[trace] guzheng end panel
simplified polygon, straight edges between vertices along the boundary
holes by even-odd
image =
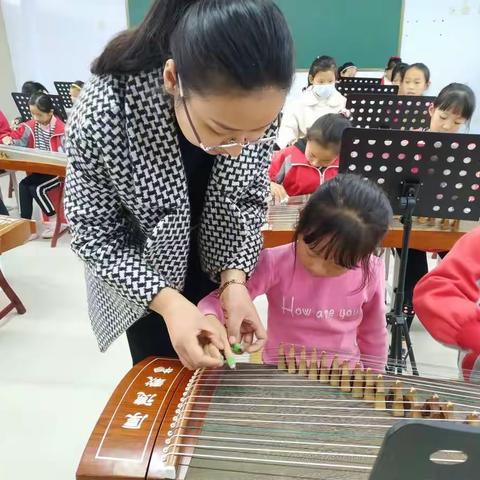
[[[90,438],[77,471],[77,480],[123,479],[121,480],[145,479],[154,443],[171,401],[175,396],[178,386],[191,377],[192,373],[183,367],[178,360],[155,358],[150,357],[133,368],[124,378],[113,394],[101,415]]]

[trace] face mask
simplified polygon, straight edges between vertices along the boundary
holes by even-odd
[[[335,85],[333,84],[326,84],[324,85],[314,85],[313,84],[312,89],[315,95],[319,98],[327,99],[334,93],[335,89]]]

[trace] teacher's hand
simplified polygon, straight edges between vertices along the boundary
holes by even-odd
[[[233,345],[235,343],[241,343],[244,351],[251,353],[258,351],[265,346],[266,338],[266,331],[259,317],[246,286],[238,284],[230,284],[221,294],[220,299],[227,329],[229,343]]]
[[[230,346],[223,326],[218,320],[206,317],[199,311],[197,307],[175,290],[170,288],[166,288],[161,290],[151,303],[150,308],[161,315],[166,323],[172,344],[184,366],[192,370],[204,367],[222,367],[223,359],[218,353],[222,351],[231,356]]]

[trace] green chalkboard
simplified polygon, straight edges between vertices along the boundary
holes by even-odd
[[[324,54],[333,56],[339,65],[350,60],[363,69],[383,68],[388,58],[399,53],[403,10],[403,0],[275,0],[285,14],[295,40],[297,67],[303,69],[308,68],[315,57]],[[139,23],[153,0],[128,0],[129,25],[133,26]]]

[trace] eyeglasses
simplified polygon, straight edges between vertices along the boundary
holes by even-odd
[[[239,147],[243,148],[249,145],[254,145],[273,144],[277,138],[277,136],[272,136],[260,139],[253,141],[240,142],[234,141],[224,144],[215,145],[211,146],[207,146],[202,142],[193,122],[185,99],[181,81],[179,74],[178,77],[179,93],[182,101],[189,124],[201,149],[208,153],[217,150],[222,149],[226,149],[230,148]]]

